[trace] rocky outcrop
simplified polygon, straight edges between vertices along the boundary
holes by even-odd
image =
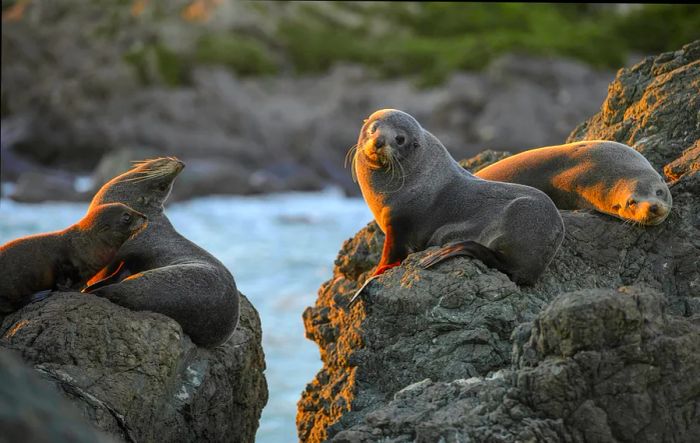
[[[33,369],[28,367],[11,351],[0,349],[0,421],[0,427],[3,431],[2,439],[9,442],[18,441],[65,443],[109,443],[115,441],[96,429],[82,417],[75,406],[63,397]]]
[[[425,271],[416,264],[427,252],[415,253],[367,287],[363,301],[348,309],[347,302],[379,260],[384,236],[373,222],[342,246],[331,279],[322,285],[316,304],[303,313],[307,336],[319,345],[324,366],[301,396],[297,418],[299,437],[305,441],[575,441],[692,441],[700,430],[700,387],[696,375],[700,369],[700,241],[700,179],[695,142],[700,139],[700,102],[686,99],[694,107],[683,114],[683,140],[691,141],[670,154],[660,151],[654,166],[667,169],[675,206],[667,222],[655,227],[637,227],[605,215],[587,211],[562,211],[567,235],[552,264],[534,287],[518,287],[501,273],[469,258],[456,258]],[[656,126],[659,146],[671,145],[677,138],[676,99],[699,74],[692,78],[672,74],[691,71],[698,66],[695,43],[678,52],[644,60],[635,67],[637,90],[656,84],[656,105],[641,113],[625,134]],[[624,116],[629,103],[608,98],[602,110]],[[594,116],[586,126],[592,138],[602,138],[604,129]],[[477,166],[490,160],[491,155],[462,164]],[[641,139],[639,149],[650,146],[647,138]],[[617,78],[627,78],[624,69]]]
[[[607,97],[600,111],[573,131],[567,141],[603,139],[614,140],[633,146],[640,152],[659,170],[680,156],[682,152],[698,142],[698,110],[700,106],[700,39],[685,46],[680,50],[647,58],[630,69],[621,69],[609,88]]]
[[[78,293],[54,293],[48,300],[29,305],[5,318],[0,329],[0,346],[15,350],[46,380],[52,384],[98,428],[122,441],[220,441],[253,442],[261,411],[267,400],[267,387],[263,372],[265,365],[261,342],[261,328],[257,312],[245,297],[241,297],[241,313],[239,326],[229,341],[211,350],[196,347],[173,319],[156,313],[131,311],[94,296]]]

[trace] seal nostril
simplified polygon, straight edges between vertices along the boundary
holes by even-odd
[[[649,207],[649,211],[654,214],[658,214],[659,212],[659,206],[656,204],[654,204]]]
[[[382,148],[385,144],[385,137],[380,135],[375,140],[375,148],[380,149],[378,148]]]
[[[627,206],[630,207],[635,206],[637,204],[636,200],[632,199],[629,199],[627,202]]]

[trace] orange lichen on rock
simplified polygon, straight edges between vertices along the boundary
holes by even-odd
[[[299,440],[307,442],[320,442],[328,439],[327,429],[337,422],[352,408],[356,390],[357,369],[352,362],[353,355],[365,346],[362,338],[363,324],[367,316],[365,302],[355,303],[350,309],[345,305],[352,295],[371,274],[379,258],[383,236],[372,236],[378,228],[373,223],[367,233],[366,242],[346,241],[335,267],[333,277],[321,286],[317,304],[304,312],[304,320],[307,337],[319,344],[321,356],[324,366],[305,390],[298,404],[297,421]],[[370,248],[376,261],[358,264],[347,260],[353,248]]]
[[[10,22],[17,21],[21,20],[24,15],[25,10],[31,0],[19,0],[18,2],[12,5],[3,11],[2,16],[2,22]]]

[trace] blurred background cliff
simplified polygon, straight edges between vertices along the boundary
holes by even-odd
[[[363,119],[376,108],[404,108],[441,139],[456,158],[465,158],[486,148],[515,151],[561,142],[576,124],[597,111],[617,68],[632,63],[644,55],[677,48],[700,36],[700,8],[694,5],[488,4],[321,2],[239,2],[219,0],[62,0],[58,1],[2,0],[2,182],[16,184],[3,192],[20,201],[88,200],[93,189],[129,165],[129,160],[164,154],[180,156],[189,166],[174,194],[175,199],[211,194],[248,194],[294,190],[317,190],[334,184],[350,194],[358,194],[342,159],[355,140]]]

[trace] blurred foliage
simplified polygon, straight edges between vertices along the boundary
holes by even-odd
[[[3,20],[23,21],[22,15],[36,16],[29,9],[42,10],[52,22],[36,23],[52,26],[59,21],[75,21],[76,35],[89,27],[90,45],[105,45],[119,50],[144,83],[181,84],[189,81],[191,69],[198,64],[216,64],[224,66],[240,75],[265,75],[279,73],[316,73],[325,71],[338,62],[360,63],[387,77],[411,76],[424,86],[440,83],[454,70],[478,70],[503,53],[518,52],[538,55],[570,57],[600,68],[617,68],[625,64],[631,53],[651,54],[680,48],[684,44],[700,38],[700,5],[627,5],[606,4],[394,2],[245,2],[213,0],[95,0],[96,5],[76,0],[41,2],[37,0],[2,0]]]
[[[196,50],[196,60],[203,63],[216,64],[221,64],[242,75],[258,75],[273,74],[277,72],[278,67],[274,61],[268,48],[260,42],[249,37],[232,34],[221,34],[217,35],[204,35],[199,39]]]
[[[138,45],[124,54],[124,59],[135,68],[138,75],[143,84],[162,83],[169,86],[176,86],[180,84],[186,83],[187,75],[187,65],[186,61],[182,56],[171,50],[162,44],[156,43],[148,45]]]
[[[373,67],[386,76],[401,74],[418,75],[421,84],[428,85],[440,82],[451,72],[458,69],[479,69],[504,52],[520,52],[571,57],[600,68],[616,68],[623,64],[630,51],[650,53],[679,48],[683,44],[700,37],[700,7],[696,5],[645,5],[624,13],[610,7],[589,4],[457,3],[433,2],[420,4],[379,3],[364,9],[365,21],[343,23],[316,15],[312,4],[308,6],[308,15],[281,21],[279,35],[298,72],[313,72],[325,69],[338,60],[358,62]]]

